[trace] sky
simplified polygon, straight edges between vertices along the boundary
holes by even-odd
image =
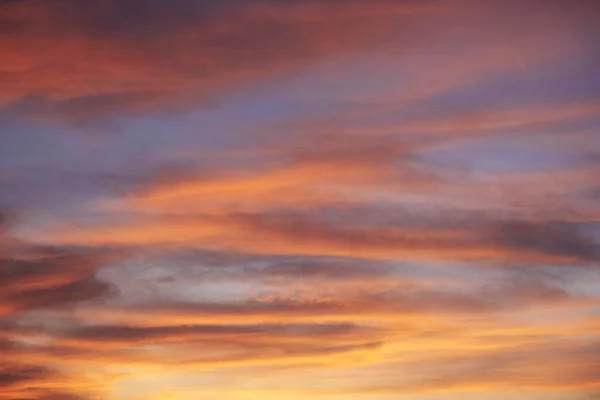
[[[600,4],[589,0],[0,0],[0,400],[577,400],[600,400]]]

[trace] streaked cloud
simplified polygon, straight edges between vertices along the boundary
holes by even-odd
[[[597,395],[599,388],[600,224],[599,190],[600,162],[596,5],[586,1],[460,1],[204,0],[144,1],[14,0],[0,4],[0,400],[290,399],[417,400],[495,398],[578,400]]]

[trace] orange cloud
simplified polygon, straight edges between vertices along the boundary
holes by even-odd
[[[498,135],[512,129],[594,118],[600,111],[597,100],[572,100],[550,104],[466,105],[445,99],[443,111],[420,103],[462,87],[582,52],[589,8],[576,1],[574,8],[553,4],[530,8],[521,2],[463,1],[454,4],[408,1],[213,1],[203,0],[78,2],[29,0],[0,4],[0,105],[7,112],[84,124],[120,115],[194,109],[232,91],[275,80],[307,67],[357,53],[399,69],[386,97],[332,99],[323,118],[275,126],[281,139],[274,145],[228,153],[257,164],[135,175],[129,192],[81,204],[67,223],[14,229],[0,212],[0,400],[107,400],[164,398],[347,398],[376,399],[469,392],[502,393],[519,388],[536,392],[592,393],[599,388],[598,260],[597,162],[588,133],[572,152],[586,163],[550,171],[479,174],[466,168],[426,161],[425,153],[471,138]],[[101,223],[78,223],[79,211]]]

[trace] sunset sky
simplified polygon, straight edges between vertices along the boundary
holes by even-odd
[[[0,0],[0,400],[600,400],[600,2],[592,0]]]

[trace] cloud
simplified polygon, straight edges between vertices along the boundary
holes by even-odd
[[[3,282],[4,289],[0,297],[1,310],[4,315],[23,312],[36,309],[56,307],[95,298],[108,293],[109,286],[96,280],[94,274],[108,259],[105,254],[100,254],[96,251],[81,251],[57,248],[29,247],[24,249],[17,250],[13,256],[9,252],[0,259],[0,276]]]
[[[216,324],[151,326],[105,325],[84,326],[55,334],[55,345],[71,346],[75,349],[90,345],[98,352],[109,349],[136,350],[142,355],[152,355],[143,349],[147,346],[164,347],[165,353],[153,356],[166,362],[187,362],[189,354],[179,352],[184,348],[207,352],[206,357],[193,357],[194,360],[210,363],[211,359],[217,364],[221,356],[211,357],[212,353],[222,354],[223,360],[235,360],[247,363],[264,363],[264,353],[271,353],[270,360],[274,363],[286,362],[288,355],[303,355],[318,352],[326,352],[332,354],[356,350],[383,340],[377,328],[364,327],[348,323],[324,323],[320,324],[286,324],[220,325]]]
[[[58,372],[49,368],[36,365],[0,363],[0,395],[0,399],[5,400],[56,400],[60,399],[69,400],[84,400],[88,398],[51,388],[57,384],[56,383],[60,376]]]
[[[509,246],[552,255],[572,257],[580,260],[589,261],[596,261],[600,259],[600,248],[592,236],[583,233],[577,224],[572,224],[557,222],[551,222],[531,223],[515,221],[508,221],[498,227],[498,239]]]
[[[53,387],[64,387],[66,378],[59,369],[45,363],[36,364],[36,360],[26,357],[28,346],[23,343],[24,338],[45,336],[50,332],[34,327],[20,325],[22,320],[32,313],[44,311],[55,312],[91,299],[96,299],[109,293],[110,286],[96,279],[95,275],[99,268],[110,260],[116,260],[116,252],[105,249],[71,248],[48,247],[25,242],[11,237],[10,229],[15,221],[4,213],[0,213],[0,279],[2,283],[2,290],[0,294],[0,347],[3,354],[3,360],[0,364],[0,387],[3,392],[0,399],[84,399],[73,394],[66,393]]]
[[[434,79],[424,83],[419,93],[433,93],[501,71],[553,58],[564,50],[582,46],[591,25],[581,7],[549,6],[541,13],[514,2],[499,9],[491,2],[461,2],[450,7],[436,2],[397,1],[376,0],[368,3],[351,0],[342,7],[334,1],[202,1],[178,0],[168,7],[155,0],[145,0],[134,5],[123,0],[94,3],[74,0],[64,1],[37,1],[3,3],[0,23],[3,28],[2,76],[0,83],[4,89],[0,102],[17,114],[43,116],[78,124],[86,124],[111,117],[147,112],[162,113],[179,110],[189,110],[252,84],[271,82],[312,65],[333,60],[365,50],[375,54],[384,54],[386,59],[405,55],[412,56],[421,47],[444,42],[460,53],[458,66],[444,61],[444,70],[435,69]],[[530,24],[510,25],[514,32],[510,38],[500,33],[515,15],[530,16]],[[435,64],[437,59],[417,58],[416,64],[407,74]],[[476,43],[466,49],[459,46],[466,36]],[[551,43],[544,39],[558,30],[564,33]]]
[[[97,210],[107,215],[106,223],[93,226],[78,224],[77,228],[56,229],[39,236],[50,243],[129,246],[149,244],[271,255],[333,256],[337,257],[414,260],[437,260],[444,259],[566,264],[597,261],[599,252],[593,232],[582,213],[591,212],[582,207],[562,208],[558,216],[554,210],[555,204],[546,200],[552,196],[569,196],[589,184],[597,163],[572,169],[526,173],[498,173],[480,178],[443,164],[438,165],[417,156],[421,146],[393,136],[374,139],[364,136],[344,135],[344,142],[340,142],[338,135],[291,141],[271,147],[277,159],[255,168],[212,171],[206,170],[156,174],[122,196],[93,205]],[[565,186],[556,187],[556,181],[565,182]],[[129,215],[124,224],[119,215]],[[111,223],[111,215],[118,217]]]
[[[146,399],[163,394],[183,398],[221,398],[398,397],[474,391],[500,393],[517,388],[545,394],[559,389],[574,394],[598,389],[599,230],[600,211],[594,202],[598,168],[595,135],[599,108],[593,78],[582,78],[596,61],[590,54],[597,37],[588,2],[459,1],[451,6],[438,1],[230,0],[125,1],[29,0],[0,3],[0,117],[12,124],[0,178],[0,208],[9,203],[19,215],[0,211],[0,399]],[[99,143],[64,133],[82,127],[121,126],[124,132]],[[161,118],[210,106],[234,94],[243,94],[221,110],[179,118]]]
[[[247,275],[216,284],[224,290],[230,285],[243,284],[247,287],[259,287],[257,294],[247,293],[240,297],[229,297],[223,293],[214,298],[190,298],[177,300],[173,298],[173,292],[160,290],[161,281],[154,283],[157,290],[146,296],[125,298],[122,303],[91,308],[96,320],[109,321],[149,328],[148,333],[152,332],[153,321],[160,321],[174,331],[191,332],[206,325],[212,330],[213,324],[225,324],[224,330],[241,320],[253,325],[247,328],[262,330],[279,323],[304,323],[315,321],[325,323],[333,321],[361,324],[367,314],[372,320],[393,324],[395,329],[405,330],[409,335],[418,334],[421,328],[415,328],[421,319],[447,321],[464,318],[484,318],[494,315],[500,317],[530,310],[545,310],[586,308],[597,304],[597,299],[578,292],[558,278],[538,273],[515,272],[493,275],[482,283],[475,281],[464,282],[450,279],[430,282],[431,278],[385,275],[374,275],[348,281],[328,281],[326,289],[301,275],[291,275],[272,284],[260,280],[265,277],[248,271]],[[192,285],[200,291],[209,292],[213,283],[205,278],[194,279],[189,274],[181,273],[167,284],[174,288]],[[374,340],[383,340],[389,331],[373,329]],[[406,324],[394,325],[405,318]],[[253,340],[259,340],[258,334]],[[223,335],[225,342],[229,340]]]
[[[312,63],[314,59],[331,59],[371,44],[393,32],[396,25],[414,15],[425,15],[436,11],[434,7],[406,1],[400,2],[377,1],[367,6],[360,2],[351,2],[342,8],[331,2],[178,1],[167,8],[155,0],[147,0],[134,5],[126,1],[112,1],[103,3],[39,1],[5,3],[1,23],[6,33],[3,39],[3,90],[2,102],[18,112],[55,116],[80,121],[111,115],[120,115],[164,107],[183,108],[231,89]]]
[[[369,387],[366,391],[380,393],[435,392],[448,392],[475,391],[494,388],[498,390],[507,386],[517,386],[523,390],[535,390],[541,388],[567,392],[573,389],[595,390],[598,386],[598,341],[581,341],[556,340],[536,345],[516,346],[496,351],[483,352],[476,357],[472,356],[445,357],[414,363],[413,367],[418,371],[422,368],[426,369],[434,364],[438,370],[436,377],[409,380],[396,386]]]
[[[525,221],[486,221],[479,216],[477,223],[465,224],[464,220],[437,221],[434,225],[419,227],[392,224],[371,226],[345,221],[331,221],[308,214],[290,213],[271,214],[238,212],[224,215],[197,215],[165,216],[129,224],[59,232],[52,235],[53,240],[65,243],[95,243],[99,245],[135,245],[150,243],[166,245],[187,246],[218,250],[228,250],[262,254],[295,254],[309,256],[334,256],[383,259],[424,260],[434,260],[447,257],[457,260],[495,260],[556,263],[595,261],[598,256],[598,249],[593,239],[578,233],[577,224],[550,224]]]
[[[151,367],[158,362],[183,368],[205,367],[210,368],[243,365],[283,365],[298,361],[311,363],[314,356],[329,354],[332,360],[323,360],[323,365],[334,361],[334,356],[344,357],[353,352],[378,348],[383,345],[384,329],[372,326],[362,326],[346,322],[332,323],[271,323],[238,325],[212,324],[150,326],[146,325],[79,325],[66,328],[45,329],[37,334],[46,334],[46,342],[26,345],[14,343],[6,353],[6,361],[17,360],[21,357],[45,364],[60,364],[63,368],[82,364],[95,365],[134,365]],[[66,377],[57,375],[62,380]]]
[[[0,387],[7,388],[24,384],[27,384],[32,381],[42,380],[49,377],[51,374],[48,370],[42,367],[21,365],[19,366],[11,365],[9,369],[4,365],[0,374]]]

